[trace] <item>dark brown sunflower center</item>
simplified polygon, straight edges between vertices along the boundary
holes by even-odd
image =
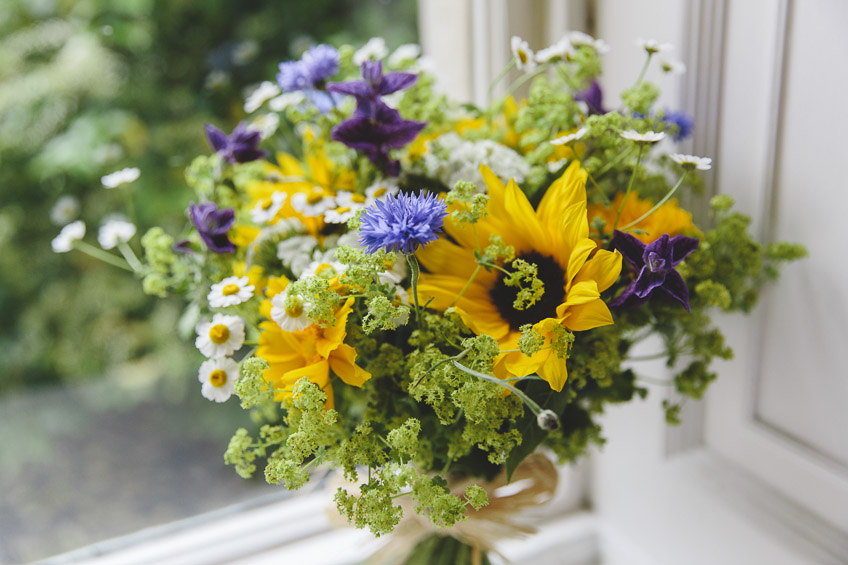
[[[501,272],[495,285],[490,291],[490,296],[503,319],[508,322],[512,330],[517,331],[523,324],[533,324],[547,317],[555,317],[557,307],[564,301],[565,295],[564,283],[565,273],[561,266],[551,257],[536,252],[524,253],[517,257],[529,263],[534,263],[537,267],[537,278],[544,283],[544,295],[532,305],[522,310],[514,309],[513,304],[519,291],[518,287],[507,286],[504,282],[504,276]]]

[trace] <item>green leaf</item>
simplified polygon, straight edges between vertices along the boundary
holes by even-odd
[[[538,426],[535,415],[525,406],[524,414],[515,425],[522,435],[522,442],[512,450],[507,458],[505,465],[507,481],[510,481],[513,474],[522,461],[530,455],[547,436],[548,432]],[[568,403],[568,395],[565,391],[559,392],[552,390],[546,381],[533,380],[528,382],[524,392],[544,409],[550,409],[561,417]]]

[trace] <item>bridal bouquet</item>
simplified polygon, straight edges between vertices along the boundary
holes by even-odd
[[[776,276],[778,263],[804,256],[800,246],[782,243],[760,246],[748,233],[749,218],[733,211],[730,196],[712,198],[710,215],[699,226],[675,196],[702,190],[700,172],[711,168],[710,158],[674,153],[674,144],[692,133],[692,120],[680,112],[655,108],[659,88],[642,77],[652,63],[673,74],[680,64],[663,59],[666,46],[644,41],[645,67],[617,108],[608,108],[598,82],[607,45],[581,32],[534,53],[526,42],[513,37],[513,66],[522,74],[507,92],[529,84],[526,100],[507,95],[482,108],[449,100],[434,90],[434,80],[416,46],[403,45],[390,54],[380,39],[359,48],[314,45],[296,61],[281,62],[275,82],[264,82],[245,100],[245,119],[233,129],[206,126],[211,154],[197,157],[187,170],[186,225],[181,234],[153,227],[142,236],[140,259],[129,243],[136,230],[126,219],[109,218],[97,237],[103,249],[117,248],[126,259],[83,242],[84,225],[69,224],[54,242],[56,252],[77,248],[134,270],[149,294],[183,296],[188,304],[181,324],[205,359],[199,366],[200,393],[211,401],[226,402],[233,394],[256,421],[256,430],[238,429],[224,457],[245,478],[262,469],[268,482],[300,489],[317,465],[339,468],[352,487],[337,489],[335,505],[350,522],[379,536],[395,530],[405,510],[451,532],[459,541],[425,538],[409,559],[425,559],[440,542],[457,562],[474,545],[477,558],[492,545],[460,527],[468,518],[508,522],[509,506],[486,515],[496,484],[546,473],[534,454],[543,448],[565,463],[604,440],[597,419],[607,403],[628,402],[647,393],[630,361],[635,344],[657,335],[665,347],[657,353],[675,372],[670,383],[682,397],[700,398],[712,379],[711,360],[732,357],[731,349],[710,319],[711,311],[750,311],[764,282]],[[132,180],[139,173],[130,169],[103,178],[108,187]],[[668,422],[678,421],[680,405],[665,403]]]

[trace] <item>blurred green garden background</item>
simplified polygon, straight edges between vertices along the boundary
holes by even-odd
[[[382,36],[390,47],[417,41],[415,0],[4,0],[0,12],[0,319],[0,490],[0,564],[28,561],[230,503],[247,495],[240,479],[222,463],[229,433],[246,418],[235,402],[222,407],[201,399],[195,371],[200,360],[191,343],[178,339],[176,328],[182,313],[180,301],[147,297],[134,276],[78,252],[54,254],[50,243],[63,227],[50,217],[58,199],[71,196],[79,203],[78,217],[87,223],[87,240],[94,244],[99,223],[111,213],[133,211],[140,235],[155,224],[177,234],[186,222],[184,211],[192,195],[183,182],[184,169],[196,155],[209,152],[202,128],[208,121],[228,131],[242,118],[245,95],[263,80],[274,80],[279,62],[296,57],[313,43],[362,44],[373,36]],[[102,188],[100,177],[125,167],[137,167],[142,174],[136,182],[113,191]],[[138,235],[130,244],[139,254]]]

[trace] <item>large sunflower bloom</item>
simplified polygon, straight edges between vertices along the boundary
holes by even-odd
[[[284,331],[274,321],[267,321],[260,324],[261,331],[257,356],[267,361],[270,367],[263,373],[263,378],[273,384],[275,392],[275,400],[279,402],[291,396],[294,384],[304,376],[317,385],[327,394],[327,408],[333,408],[333,395],[330,383],[330,369],[347,385],[359,387],[372,376],[355,363],[357,354],[354,348],[344,343],[347,319],[352,310],[353,298],[348,298],[335,313],[335,325],[325,328],[315,324],[305,329],[294,332]],[[261,308],[263,314],[270,318],[271,303],[265,300]]]
[[[485,166],[479,167],[489,190],[488,215],[476,224],[477,239],[469,227],[458,226],[447,217],[444,228],[450,238],[443,237],[420,250],[416,255],[428,273],[422,273],[419,284],[419,294],[422,304],[432,297],[431,307],[442,311],[453,306],[466,325],[478,335],[486,334],[498,341],[501,351],[518,349],[521,325],[530,324],[550,342],[558,325],[573,331],[580,331],[614,323],[612,317],[600,294],[617,280],[621,267],[621,254],[598,249],[589,237],[585,184],[587,174],[575,161],[547,191],[538,208],[534,210],[524,194],[512,179],[506,186]],[[474,254],[478,240],[485,246],[491,234],[500,236],[505,243],[514,247],[516,257],[538,265],[538,277],[544,284],[544,295],[533,305],[523,310],[512,308],[517,289],[505,286],[500,272],[480,270],[469,284],[477,265]],[[548,346],[529,357],[517,351],[500,354],[495,360],[493,371],[500,378],[538,373],[554,390],[561,391],[567,378],[566,362]]]

